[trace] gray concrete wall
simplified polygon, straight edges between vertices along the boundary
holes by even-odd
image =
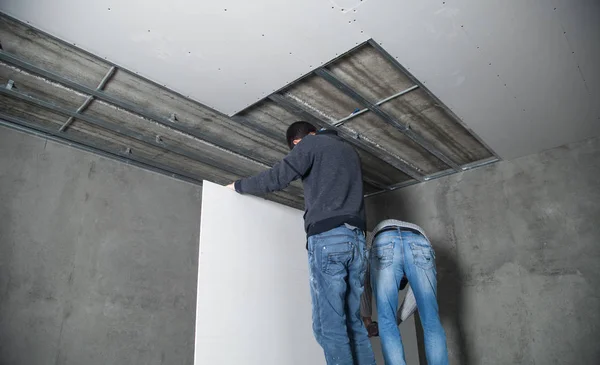
[[[85,364],[193,364],[199,222],[201,197],[199,187],[68,147],[0,127],[0,365]]]
[[[438,289],[442,319],[448,335],[451,363],[464,365],[485,364],[600,364],[600,358],[600,221],[600,139],[595,138],[533,155],[440,179],[371,198],[367,202],[371,225],[382,218],[399,218],[414,222],[425,228],[436,250],[439,282]]]

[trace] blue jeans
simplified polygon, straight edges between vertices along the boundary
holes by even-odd
[[[360,300],[363,290],[367,261],[367,253],[364,232],[346,226],[342,226],[308,238],[308,255],[311,293],[313,310],[313,329],[316,340],[324,350],[326,360],[328,365],[376,365],[375,360],[368,335],[360,316]]]
[[[396,320],[396,316],[398,301],[398,293],[401,280],[405,274],[414,293],[424,333],[425,350],[428,365],[448,365],[448,357],[445,332],[441,324],[436,296],[437,288],[435,260],[435,254],[429,242],[423,235],[411,230],[398,229],[380,233],[375,237],[371,251],[371,275],[372,285],[376,300],[379,324],[379,332],[381,340],[383,353],[386,365],[405,365],[404,352],[399,329]]]

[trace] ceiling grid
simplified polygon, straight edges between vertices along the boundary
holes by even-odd
[[[71,0],[59,0],[51,4],[38,0],[6,0],[0,9],[22,20],[0,14],[0,83],[5,86],[0,91],[2,125],[40,134],[196,183],[206,178],[220,184],[261,171],[283,158],[288,151],[283,135],[289,123],[301,119],[335,130],[358,150],[362,161],[367,196],[466,170],[600,133],[600,107],[595,101],[600,94],[600,25],[591,14],[600,8],[595,0],[512,2],[492,1],[473,5],[466,1],[440,2],[427,0],[409,5],[392,1],[335,0],[328,3],[312,0],[291,5],[272,0],[250,3],[239,0],[197,4],[176,0],[168,4],[135,0],[107,5],[103,3],[85,4]],[[296,207],[302,207],[302,185],[297,182],[284,191],[268,198]],[[143,6],[145,17],[130,17]],[[300,20],[311,18],[311,26]]]
[[[119,67],[105,62],[8,17],[2,17],[0,31],[4,48],[0,53],[0,81],[15,87],[0,89],[0,102],[7,111],[1,116],[21,128],[32,128],[35,132],[100,149],[111,155],[149,165],[167,173],[198,181],[205,179],[222,183],[253,174],[275,164],[288,153],[283,138],[287,125],[298,119],[308,120],[319,126],[334,129],[358,149],[363,165],[366,194],[373,194],[402,185],[424,181],[461,168],[433,145],[443,141],[444,133],[430,134],[441,139],[433,144],[412,130],[406,120],[403,107],[384,112],[387,106],[415,95],[424,88],[397,66],[387,61],[384,51],[373,47],[372,42],[365,42],[283,89],[230,118],[209,108],[182,97]],[[295,182],[285,192],[273,195],[271,199],[293,206],[302,206],[302,186]],[[411,117],[420,119],[428,109],[439,109],[439,104],[428,102]],[[59,57],[64,54],[75,67],[65,68],[58,60],[52,61],[47,54]],[[94,79],[80,75],[86,73],[88,63],[94,70]],[[462,135],[466,145],[476,143],[470,134]],[[453,123],[449,128],[462,129],[461,124]],[[378,122],[389,126],[390,130],[379,127]],[[491,156],[489,152],[484,156],[472,155],[480,159]],[[426,99],[428,94],[417,94]]]

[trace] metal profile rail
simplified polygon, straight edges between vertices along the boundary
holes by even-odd
[[[492,164],[501,161],[501,160],[495,157],[492,157],[481,160],[462,165],[459,172],[467,171]],[[365,199],[366,198],[378,195],[387,192],[393,191],[402,188],[410,186],[418,183],[419,181],[411,180],[396,184],[392,185],[385,188],[381,191],[372,193],[365,195]],[[442,171],[429,175],[425,176],[425,181],[429,181],[444,177],[458,173],[458,172],[450,169]]]
[[[364,175],[364,172],[363,174],[363,180],[367,183],[378,189],[383,189],[387,188],[382,184]]]
[[[182,133],[187,134],[206,142],[212,144],[229,153],[254,162],[263,165],[263,167],[270,167],[269,162],[263,159],[252,158],[233,151],[227,147],[222,145],[218,139],[199,134],[195,129],[175,124],[168,118],[151,113],[135,105],[108,94],[100,90],[93,89],[36,66],[29,63],[7,52],[0,50],[0,60],[32,73],[63,85],[76,91],[93,96],[108,103],[143,117],[154,121],[167,127]]]
[[[113,76],[116,70],[116,66],[112,66],[104,77],[99,84],[96,90],[102,90],[111,77]],[[93,100],[95,96],[90,95],[86,99],[82,104],[76,111],[77,115],[78,114],[82,113],[90,104]],[[75,117],[70,117],[59,129],[59,131],[64,132],[73,121]]]
[[[379,106],[385,103],[410,92],[420,87],[419,85],[413,85],[413,86],[390,96],[379,101],[374,105]],[[367,107],[356,112],[333,123],[334,126],[338,127],[342,125],[351,119],[364,113],[370,110]]]
[[[53,112],[78,119],[114,133],[122,135],[145,143],[157,148],[180,155],[218,170],[224,171],[235,176],[240,176],[237,172],[227,168],[227,166],[214,159],[202,154],[183,149],[176,145],[168,142],[158,135],[151,137],[114,124],[92,116],[81,114],[40,99],[34,98],[28,95],[12,90],[0,88],[0,95],[5,95],[25,102],[35,106],[49,110]],[[289,192],[293,195],[298,196],[302,196],[300,189],[291,186]]]
[[[494,163],[501,161],[502,160],[494,156],[483,160],[477,161],[463,165],[462,165],[460,170],[465,171],[485,166]]]
[[[443,154],[443,153],[422,137],[399,122],[393,117],[374,104],[369,101],[355,90],[341,80],[328,70],[321,68],[314,71],[319,76],[327,81],[339,90],[359,103],[378,116],[387,123],[394,127],[413,141],[442,161],[447,165],[457,171],[459,170],[459,165]]]
[[[365,195],[365,198],[369,198],[375,196],[380,195],[384,193],[389,192],[406,187],[414,185],[419,183],[419,181],[413,180],[408,180],[410,181],[405,181],[400,183],[389,186],[383,190]]]
[[[300,105],[280,94],[272,94],[268,98],[290,113],[319,126],[324,126],[337,131],[339,135],[357,147],[362,149],[374,155],[405,174],[419,181],[424,181],[423,175],[415,169],[376,145],[362,139],[358,136],[353,135],[340,129],[329,123],[317,117]]]

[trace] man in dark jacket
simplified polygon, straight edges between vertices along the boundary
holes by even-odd
[[[252,177],[239,180],[227,186],[242,194],[261,195],[286,188],[293,180],[301,179],[304,187],[305,209],[304,220],[308,239],[307,243],[313,313],[313,329],[316,340],[323,347],[327,364],[352,365],[375,365],[375,360],[367,332],[360,318],[360,302],[364,284],[366,267],[365,218],[361,165],[357,152],[334,131],[324,130],[318,131],[308,122],[295,122],[288,129],[286,135],[291,152],[272,168]]]

